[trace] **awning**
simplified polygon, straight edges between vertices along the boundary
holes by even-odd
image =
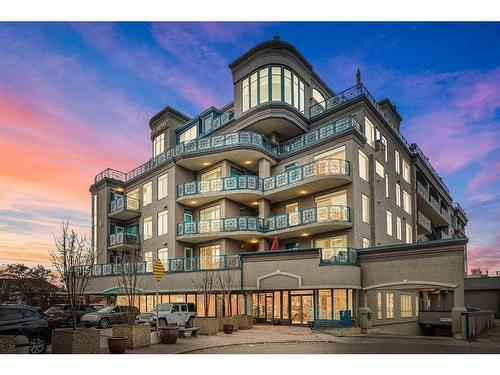
[[[128,294],[126,289],[121,287],[116,288],[110,289],[102,293],[104,295],[124,295]],[[145,294],[145,290],[141,289],[136,289],[135,295],[136,294]]]

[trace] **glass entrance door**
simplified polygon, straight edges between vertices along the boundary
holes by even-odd
[[[271,321],[273,317],[273,295],[269,293],[266,293],[266,322],[271,322]]]
[[[313,320],[313,295],[291,295],[291,304],[292,324],[302,325],[306,325],[308,322]]]

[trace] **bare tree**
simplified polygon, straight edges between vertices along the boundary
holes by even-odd
[[[82,304],[89,280],[92,275],[92,270],[96,255],[86,237],[78,234],[72,229],[69,228],[69,220],[61,224],[60,233],[54,236],[55,244],[55,249],[49,251],[53,267],[59,275],[61,283],[67,294],[70,306],[72,329],[76,329],[78,305]]]
[[[26,304],[31,297],[48,293],[55,290],[57,287],[53,284],[57,281],[53,272],[41,265],[30,267],[20,263],[15,264],[8,264],[4,267],[0,268],[0,279],[3,286],[0,290],[0,302],[7,301],[11,296],[19,295],[26,300]]]
[[[217,273],[217,278],[218,284],[222,292],[224,301],[227,301],[228,305],[227,310],[230,316],[232,316],[232,312],[231,293],[235,276],[235,269],[228,269],[226,270],[219,270]]]
[[[130,248],[125,252],[123,249],[119,254],[120,268],[119,285],[126,297],[127,305],[130,306],[136,306],[138,301],[138,294],[142,292],[142,288],[144,280],[143,274],[145,274],[148,265],[141,261],[140,246],[140,239],[138,235],[136,235],[133,240]],[[126,320],[126,324],[133,324],[135,320],[135,315],[131,309],[127,309]]]
[[[205,270],[194,273],[194,277],[192,280],[193,286],[203,294],[204,304],[204,312],[205,318],[207,318],[209,309],[210,295],[214,290],[216,286],[217,282],[217,271],[209,269],[210,270]]]

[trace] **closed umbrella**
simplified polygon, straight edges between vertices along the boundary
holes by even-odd
[[[270,251],[271,250],[278,250],[280,249],[280,245],[279,240],[277,235],[275,235],[275,236],[272,243]]]

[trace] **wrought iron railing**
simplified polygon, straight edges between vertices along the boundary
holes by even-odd
[[[198,194],[240,190],[250,190],[263,191],[263,180],[257,176],[249,175],[243,175],[241,176],[227,177],[203,181],[193,181],[177,185],[177,196],[180,197]]]
[[[427,166],[434,176],[440,183],[447,192],[450,193],[449,189],[443,180],[436,171],[433,167],[428,158],[426,157],[417,144],[413,143],[414,144],[411,144],[409,148],[412,153],[421,157],[421,158]]]
[[[135,234],[126,233],[122,232],[116,232],[118,233],[110,234],[109,239],[109,246],[114,246],[126,244],[130,244],[132,245],[137,243],[139,237]]]
[[[347,247],[337,247],[335,248],[326,248],[320,249],[321,253],[320,264],[327,265],[345,264],[346,265],[357,265],[358,263],[357,250],[353,248]]]
[[[211,220],[206,220],[177,223],[177,232],[178,236],[189,235],[193,235],[213,233],[223,232],[246,231],[254,231],[261,232],[265,231],[265,219],[252,216],[241,216],[237,217],[230,217]]]
[[[428,190],[421,182],[417,181],[417,192],[433,207],[435,211],[441,215],[447,222],[451,222],[451,217],[449,212],[445,209],[442,208],[440,202],[430,194]]]
[[[114,199],[110,201],[110,207],[109,212],[111,213],[125,209],[128,210],[133,210],[138,211],[140,207],[140,203],[138,199],[133,198],[121,195],[116,195]]]
[[[419,211],[417,213],[417,222],[429,231],[431,231],[431,221],[423,214]]]

